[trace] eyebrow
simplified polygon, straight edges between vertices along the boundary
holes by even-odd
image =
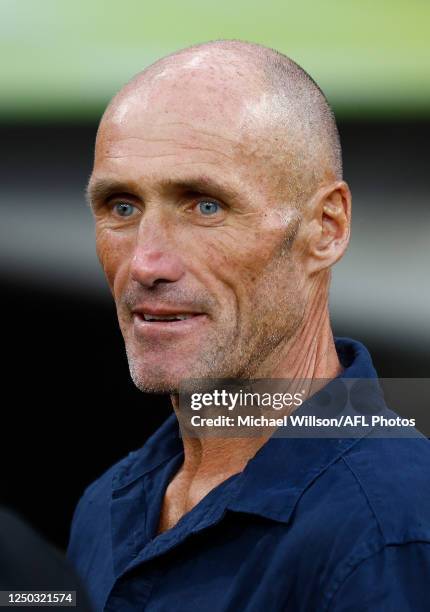
[[[98,179],[92,183],[91,179],[86,188],[85,193],[87,202],[91,207],[95,201],[103,201],[115,194],[130,192],[130,185],[124,182],[109,180],[111,179]]]
[[[194,192],[216,196],[225,201],[236,201],[240,197],[238,192],[234,189],[226,186],[211,178],[204,176],[200,176],[181,179],[176,179],[172,178],[166,179],[161,182],[161,189],[167,192],[176,190]],[[136,193],[132,183],[101,178],[92,182],[90,181],[86,189],[86,200],[91,207],[96,202],[104,201],[115,194]]]

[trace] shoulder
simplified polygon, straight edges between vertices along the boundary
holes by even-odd
[[[113,484],[118,475],[124,471],[133,459],[134,451],[107,469],[102,475],[85,488],[76,506],[73,517],[67,554],[77,567],[79,559],[90,546],[92,542],[102,543],[110,530],[110,504],[112,496]]]
[[[407,438],[368,438],[361,439],[342,456],[341,463],[348,472],[351,483],[355,482],[356,496],[344,506],[350,515],[344,520],[349,533],[358,532],[360,536],[341,558],[332,573],[324,595],[328,610],[345,610],[378,609],[378,602],[383,602],[386,607],[393,610],[427,610],[430,605],[430,593],[427,586],[430,578],[430,443],[425,437]],[[353,503],[358,501],[363,513],[353,518]]]
[[[430,608],[430,591],[428,587],[430,576],[430,541],[415,540],[391,545],[385,545],[368,551],[363,555],[351,555],[347,562],[338,567],[321,598],[321,610],[335,612],[360,612],[364,610],[389,610],[393,612],[411,610],[415,612],[427,612]]]
[[[306,535],[306,540],[299,538],[297,556],[300,578],[298,582],[302,593],[311,578],[319,586],[320,609],[328,609],[329,602],[335,601],[335,594],[344,590],[353,593],[357,601],[361,601],[360,588],[377,595],[378,589],[393,590],[395,584],[400,584],[402,578],[405,598],[411,583],[408,577],[415,571],[419,583],[425,585],[424,574],[430,575],[430,442],[422,437],[405,439],[384,439],[364,438],[353,441],[349,449],[338,457],[319,474],[301,496],[296,506],[291,527],[297,533]],[[292,531],[288,530],[286,536],[291,542]],[[411,569],[409,573],[404,569],[409,565]]]
[[[305,503],[309,508],[309,500],[317,516],[315,524],[327,538],[342,539],[346,546],[338,545],[345,550],[357,545],[372,550],[387,545],[403,544],[414,541],[430,542],[430,443],[425,437],[407,438],[368,438],[359,439],[327,469],[306,493]]]
[[[84,506],[92,505],[105,506],[111,499],[113,490],[126,486],[147,472],[153,469],[181,450],[181,446],[176,418],[173,413],[146,441],[142,447],[132,451],[126,456],[122,458],[108,469],[85,489],[77,507],[77,512],[81,511]]]
[[[321,610],[379,610],[375,602],[386,601],[393,605],[392,610],[400,610],[396,601],[407,601],[414,591],[415,597],[425,592],[430,576],[430,443],[425,437],[384,439],[366,438],[357,441],[320,476],[304,494],[297,507],[296,520],[306,524],[307,537],[312,543],[312,554],[307,558],[305,574],[319,576],[321,587],[320,598]]]
[[[387,544],[396,544],[403,543],[419,538],[430,542],[430,441],[422,436],[414,438],[363,438],[347,452],[343,455],[342,460],[355,480],[379,527],[383,540]]]
[[[130,452],[108,468],[85,488],[77,505],[77,509],[86,504],[97,504],[104,503],[110,499],[112,494],[112,489],[115,485],[115,483],[121,475],[127,472],[142,452],[141,448]]]
[[[430,539],[430,443],[425,437],[407,438],[374,438],[368,437],[353,441],[346,451],[336,457],[320,472],[303,493],[297,506],[296,519],[305,511],[307,518],[314,518],[312,524],[323,533],[332,530],[337,534],[341,525],[353,526],[361,532],[361,541],[365,534],[371,532],[378,535],[381,543],[391,544],[404,542],[417,537]]]
[[[97,598],[100,593],[105,593],[110,587],[114,578],[114,560],[112,548],[112,523],[113,501],[115,493],[115,484],[122,475],[127,474],[139,455],[141,451],[133,451],[113,465],[85,489],[77,504],[73,517],[67,551],[67,557],[83,581],[87,584],[91,597]]]
[[[162,425],[145,443],[142,447],[131,452],[113,465],[86,488],[78,502],[73,516],[68,553],[72,557],[80,546],[87,547],[91,541],[97,540],[97,534],[106,534],[110,529],[110,521],[111,503],[116,491],[121,490],[128,486],[159,465],[170,458],[181,449],[180,439],[177,435],[177,424],[176,417],[172,414]]]

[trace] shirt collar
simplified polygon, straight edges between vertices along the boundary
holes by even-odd
[[[146,442],[143,447],[135,451],[131,452],[125,460],[121,462],[119,467],[114,474],[112,484],[113,492],[127,487],[140,478],[156,469],[171,459],[176,455],[183,453],[183,446],[180,435],[178,422],[175,414],[173,412]]]
[[[296,505],[304,491],[327,469],[347,451],[358,442],[360,438],[345,438],[271,437],[248,463],[242,474],[242,481],[234,497],[227,507],[233,511],[262,515],[273,520],[288,522]],[[360,379],[365,378],[376,379],[377,375],[369,353],[363,344],[348,338],[335,338],[335,344],[339,359],[344,369],[337,379]],[[324,388],[334,387],[335,380]],[[370,388],[371,392],[376,388],[373,384]]]
[[[239,481],[234,496],[227,505],[228,510],[261,515],[273,520],[288,522],[296,504],[302,494],[310,484],[351,447],[358,442],[360,438],[285,438],[271,437],[248,463],[245,469],[239,476]],[[183,447],[175,414],[173,413],[149,439],[142,448],[130,454],[113,476],[113,490],[118,492],[146,474],[156,469],[176,455],[183,453]],[[336,378],[377,378],[370,355],[363,344],[348,338],[335,338],[335,346],[344,371]]]

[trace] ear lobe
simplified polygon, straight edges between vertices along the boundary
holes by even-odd
[[[329,267],[338,261],[343,255],[349,242],[351,213],[351,194],[348,186],[343,180],[330,186],[320,193],[314,209],[314,223],[315,231],[310,244],[311,255],[313,262],[313,272]]]

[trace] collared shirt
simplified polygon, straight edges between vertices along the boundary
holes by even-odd
[[[204,612],[326,612],[406,612],[430,611],[430,443],[425,437],[376,439],[370,434],[359,438],[291,438],[271,437],[240,472],[218,485],[172,528],[156,535],[165,489],[183,462],[183,449],[176,418],[173,414],[139,450],[131,453],[85,490],[74,515],[68,555],[85,583],[97,611]],[[376,378],[369,354],[363,344],[344,338],[335,341],[345,378]]]

